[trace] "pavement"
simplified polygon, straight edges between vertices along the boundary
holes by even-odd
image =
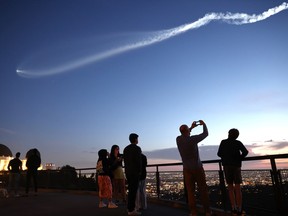
[[[0,197],[0,211],[1,216],[33,216],[56,216],[60,215],[67,216],[85,216],[83,215],[114,216],[127,216],[127,210],[126,205],[119,205],[119,207],[115,209],[101,208],[98,207],[98,199],[97,195],[92,193],[88,193],[52,191],[39,190],[37,197],[30,193],[28,197],[23,196],[17,197],[10,196],[9,198]],[[180,208],[164,205],[160,205],[157,203],[148,203],[148,208],[142,211],[142,216],[188,216],[189,214],[187,209]]]
[[[110,216],[128,216],[126,204],[121,204],[117,209],[99,208],[98,193],[89,191],[67,191],[44,189],[39,189],[37,196],[32,193],[27,196],[23,196],[17,197],[11,196],[7,198],[0,197],[0,216],[7,216],[56,216],[60,215],[67,216],[82,216],[87,215]],[[180,203],[155,199],[148,199],[147,209],[142,211],[142,216],[188,216],[189,212],[186,203]],[[215,215],[220,216],[224,216],[226,213],[217,210]],[[201,216],[205,214],[198,214]]]

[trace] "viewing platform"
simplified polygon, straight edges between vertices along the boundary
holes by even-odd
[[[127,216],[127,209],[125,204],[121,204],[117,209],[99,208],[98,205],[98,192],[82,191],[65,191],[45,189],[40,189],[36,197],[32,193],[27,197],[22,196],[18,197],[7,197],[9,198],[0,197],[0,209],[1,215],[18,216],[56,216],[60,215],[67,216],[91,215],[106,216]],[[148,201],[148,208],[142,211],[142,216],[189,216],[189,211],[185,205],[169,202],[153,200]],[[215,215],[226,215],[221,211],[217,211]]]
[[[2,197],[0,192],[0,216],[5,215],[70,215],[90,214],[101,215],[127,215],[127,209],[126,205],[119,205],[118,209],[98,208],[97,176],[95,168],[85,168],[77,169],[69,166],[65,166],[60,169],[54,170],[40,170],[38,177],[39,192],[37,196],[30,195],[27,197],[15,197],[12,195],[8,198]],[[282,154],[280,155],[273,155],[252,157],[248,157],[244,159],[243,163],[256,163],[265,162],[270,163],[271,167],[266,169],[248,170],[242,170],[243,182],[242,188],[243,198],[243,208],[249,216],[288,216],[288,169],[281,169],[277,166],[279,162],[283,163],[288,161],[288,154]],[[149,164],[147,169],[149,169],[146,180],[147,184],[148,209],[143,211],[142,215],[147,216],[159,215],[164,216],[189,216],[188,208],[186,203],[185,188],[183,181],[183,172],[174,170],[175,166],[182,167],[182,163],[170,163],[168,164]],[[214,214],[219,216],[230,215],[230,206],[227,191],[227,186],[225,183],[223,169],[220,160],[211,160],[209,161],[202,161],[204,165],[214,164],[216,168],[212,170],[205,170],[211,205]],[[0,188],[7,188],[9,173],[8,171],[0,171]],[[20,193],[24,194],[26,172],[21,173],[20,188]],[[199,204],[199,216],[203,216],[201,207]],[[196,191],[196,197],[199,202],[199,196]]]

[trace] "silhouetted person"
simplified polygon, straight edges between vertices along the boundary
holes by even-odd
[[[146,179],[147,173],[146,169],[147,165],[147,158],[142,152],[141,156],[142,164],[142,170],[141,172],[139,184],[136,199],[136,204],[135,202],[136,208],[136,210],[142,210],[147,209],[147,205],[146,188]]]
[[[118,145],[113,145],[111,148],[110,156],[109,159],[111,164],[111,168],[113,173],[112,181],[113,189],[113,193],[115,200],[116,198],[116,203],[120,201],[121,198],[122,200],[123,201],[121,202],[126,203],[126,194],[125,181],[125,177],[123,169],[123,155],[122,155],[119,153],[120,149]]]
[[[197,122],[193,122],[190,128],[186,125],[181,125],[179,129],[181,134],[181,135],[176,138],[176,140],[179,152],[182,159],[183,165],[183,169],[184,181],[186,186],[188,198],[188,202],[190,210],[190,216],[196,216],[197,212],[195,194],[195,184],[197,183],[198,188],[200,195],[201,201],[204,208],[205,214],[206,216],[210,216],[211,212],[209,200],[208,189],[206,182],[206,178],[203,166],[199,156],[198,143],[205,139],[208,135],[208,130],[204,121],[200,120],[199,124],[203,126],[203,130],[202,134],[190,136],[191,130],[197,126]]]
[[[13,159],[9,161],[8,168],[9,172],[10,170],[9,177],[9,184],[8,188],[9,194],[11,191],[13,187],[14,190],[14,194],[17,198],[19,195],[18,191],[19,189],[19,183],[21,175],[22,167],[22,162],[19,158],[20,156],[20,152],[17,152],[16,154],[16,158]]]
[[[98,151],[98,156],[99,156],[97,161],[96,168],[98,176],[99,198],[99,208],[103,208],[107,206],[103,201],[103,199],[107,199],[108,201],[108,208],[117,208],[118,206],[113,203],[112,200],[112,192],[111,173],[111,165],[108,159],[109,154],[106,149],[102,149]]]
[[[241,215],[242,213],[242,195],[241,188],[240,184],[242,183],[241,168],[242,164],[242,160],[248,155],[248,151],[245,147],[240,141],[236,140],[239,135],[239,131],[233,128],[229,130],[228,135],[228,139],[222,140],[219,147],[217,155],[221,158],[224,169],[225,176],[226,182],[228,185],[229,196],[233,215],[234,214]]]
[[[39,155],[39,153],[37,149],[33,149],[31,154],[28,156],[26,164],[27,169],[26,182],[26,196],[28,196],[31,180],[32,179],[33,179],[34,187],[34,195],[37,195],[38,189],[38,168],[40,167],[41,163],[41,159]]]
[[[136,198],[141,172],[141,149],[138,145],[137,147],[138,141],[138,135],[134,133],[129,134],[130,145],[126,146],[123,152],[124,156],[125,172],[128,185],[128,201],[127,205],[128,211],[128,215],[139,215],[142,213],[137,211],[136,212],[135,205]]]

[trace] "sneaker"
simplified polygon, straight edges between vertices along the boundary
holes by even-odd
[[[135,210],[131,212],[128,211],[128,215],[136,216],[134,215],[138,216],[136,215],[141,215],[141,212],[139,212]]]
[[[103,208],[107,206],[104,202],[100,202],[99,204],[99,208]]]
[[[112,202],[109,202],[108,207],[109,208],[118,208],[118,206]]]
[[[231,211],[231,215],[234,216],[238,215],[237,214],[237,210],[236,209],[232,209]]]
[[[240,216],[245,215],[245,211],[241,210],[240,212],[238,209],[237,214],[237,216]]]

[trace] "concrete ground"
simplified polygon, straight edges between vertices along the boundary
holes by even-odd
[[[78,193],[50,191],[42,191],[40,190],[37,196],[31,195],[27,197],[22,196],[18,197],[12,197],[6,198],[0,197],[0,211],[1,216],[35,216],[49,216],[56,216],[60,215],[67,216],[82,216],[87,215],[112,216],[127,216],[127,210],[126,205],[121,205],[116,209],[98,208],[98,199],[96,195],[92,193]],[[148,209],[142,212],[142,216],[160,216],[189,216],[188,211],[184,209],[178,208],[169,207],[165,205],[163,206],[158,204],[148,203]]]

